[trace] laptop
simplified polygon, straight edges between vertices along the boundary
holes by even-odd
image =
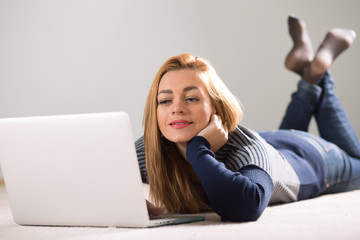
[[[24,225],[66,226],[141,227],[150,227],[191,222],[204,220],[206,216],[197,214],[164,216],[164,218],[150,219],[147,209],[144,194],[130,121],[128,114],[123,112],[100,113],[67,115],[14,118],[0,119],[0,162],[8,194],[14,220],[17,224]]]

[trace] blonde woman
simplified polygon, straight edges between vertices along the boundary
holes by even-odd
[[[148,203],[149,214],[162,214],[165,208],[168,213],[194,213],[214,211],[225,221],[253,221],[258,219],[269,203],[285,203],[315,197],[325,193],[346,191],[360,188],[360,143],[333,90],[333,80],[328,70],[333,60],[355,40],[355,34],[352,30],[331,29],[315,54],[306,32],[305,22],[291,15],[289,21],[290,34],[295,43],[287,58],[285,64],[288,69],[301,75],[298,89],[293,95],[279,130],[268,132],[257,133],[241,125],[240,121],[243,114],[240,103],[223,83],[212,66],[204,59],[187,54],[182,54],[168,59],[159,70],[149,91],[144,114],[144,136],[136,142],[138,157],[143,180],[150,184],[150,195],[155,205]],[[311,116],[316,116],[321,138],[306,133]]]

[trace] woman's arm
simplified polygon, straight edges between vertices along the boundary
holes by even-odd
[[[258,219],[269,203],[273,190],[273,183],[269,175],[262,169],[254,165],[250,165],[242,168],[237,172],[233,172],[227,169],[224,164],[216,160],[214,154],[210,149],[210,144],[203,136],[198,136],[189,141],[187,148],[187,157],[204,188],[213,210],[220,215],[223,221],[254,221]]]

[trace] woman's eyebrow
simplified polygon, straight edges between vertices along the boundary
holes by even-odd
[[[187,86],[189,87],[185,87],[183,90],[183,92],[185,92],[190,91],[196,89],[194,90],[199,90],[199,87],[193,86]],[[173,92],[173,91],[169,89],[166,89],[159,91],[158,95],[163,94],[172,94]]]
[[[196,89],[199,90],[199,88],[195,86],[187,86],[189,87],[185,87],[183,90],[184,92]]]
[[[171,90],[162,90],[158,92],[158,95],[163,94],[170,94],[174,92]]]

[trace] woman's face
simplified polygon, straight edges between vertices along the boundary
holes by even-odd
[[[184,70],[170,71],[163,75],[159,85],[157,99],[158,103],[157,112],[157,117],[158,125],[162,134],[169,140],[179,145],[187,144],[187,142],[197,135],[202,129],[208,125],[211,115],[215,113],[214,107],[212,106],[206,87],[197,75],[195,71],[188,69],[182,69]]]

